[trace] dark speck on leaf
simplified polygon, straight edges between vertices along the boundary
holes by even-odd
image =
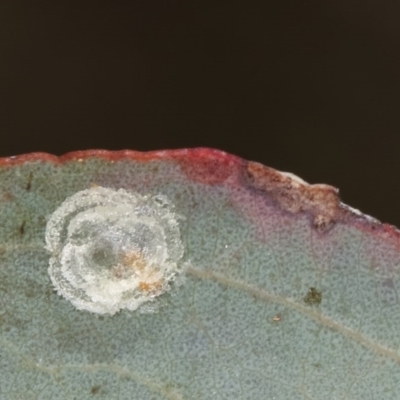
[[[25,223],[27,222],[23,221],[19,228],[19,233],[22,237],[24,235],[25,231]]]
[[[304,298],[304,302],[308,305],[312,306],[313,305],[318,305],[321,303],[322,299],[322,293],[315,288],[313,287],[311,287]]]
[[[29,175],[28,180],[26,187],[26,190],[29,191],[31,190],[31,184],[33,176],[32,171]]]
[[[98,394],[100,390],[100,386],[98,385],[94,386],[91,389],[91,394],[93,395]]]

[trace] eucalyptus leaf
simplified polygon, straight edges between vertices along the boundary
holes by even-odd
[[[326,185],[310,185],[296,177],[216,150],[194,149],[145,153],[96,151],[76,152],[59,158],[44,153],[0,159],[0,399],[138,399],[142,400],[237,399],[315,400],[328,399],[400,399],[400,307],[398,294],[400,255],[399,231],[340,203],[336,189]],[[148,297],[136,307],[82,309],[61,293],[64,286],[56,288],[49,274],[49,262],[62,262],[63,243],[52,248],[46,242],[46,230],[55,212],[78,192],[90,193],[93,188],[130,193],[140,199],[152,199],[168,209],[154,221],[173,215],[158,238],[166,237],[167,251],[175,247],[174,263],[170,263],[157,290],[149,282],[134,286]],[[108,255],[100,258],[98,250],[91,252],[105,264],[115,259]],[[71,225],[60,225],[66,237],[73,237]],[[101,224],[114,212],[106,208]],[[90,227],[90,218],[85,214],[82,224]],[[130,221],[119,225],[130,232]],[[115,279],[126,279],[118,268]],[[136,272],[142,264],[135,258]],[[77,279],[82,279],[78,263]],[[77,283],[78,291],[85,285]]]

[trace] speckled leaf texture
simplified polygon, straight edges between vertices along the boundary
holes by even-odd
[[[144,153],[95,151],[75,152],[59,158],[43,153],[0,159],[0,399],[94,399],[185,400],[194,399],[357,400],[400,399],[400,317],[399,290],[400,244],[398,231],[340,203],[336,189],[326,185],[309,185],[296,177],[216,150],[194,149]],[[78,309],[55,291],[48,273],[50,254],[44,247],[46,223],[54,211],[69,197],[80,191],[97,186],[131,191],[143,195],[165,195],[173,203],[180,218],[184,271],[180,284],[173,284],[169,291],[154,299],[160,304],[157,311],[148,313],[123,309],[113,315],[100,315]]]

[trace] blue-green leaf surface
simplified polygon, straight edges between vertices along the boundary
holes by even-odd
[[[217,151],[198,149],[155,153],[117,152],[80,152],[60,158],[42,154],[5,159],[0,162],[0,399],[138,399],[143,400],[236,399],[317,400],[326,399],[357,400],[400,399],[400,307],[398,294],[400,257],[398,232],[341,204],[334,189],[324,185],[309,185],[295,177]],[[93,187],[122,189],[146,196],[167,196],[178,215],[183,254],[179,262],[183,272],[167,291],[153,299],[158,308],[152,312],[122,310],[112,315],[101,315],[78,309],[55,291],[48,273],[50,253],[45,247],[46,222],[66,199],[78,192]]]

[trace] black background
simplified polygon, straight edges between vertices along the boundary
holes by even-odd
[[[400,2],[383,0],[279,1],[213,3],[186,1],[146,1],[123,2],[0,2],[0,157],[36,151],[60,154],[74,150],[95,148],[147,150],[204,146],[218,148],[281,170],[290,171],[313,183],[322,182],[339,187],[345,202],[384,221],[400,226],[400,161],[399,157],[400,131]]]

